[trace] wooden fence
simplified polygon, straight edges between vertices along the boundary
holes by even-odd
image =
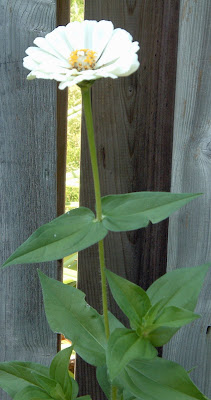
[[[110,19],[116,27],[126,28],[140,44],[140,69],[130,77],[115,80],[103,79],[93,85],[93,109],[95,122],[98,156],[100,167],[102,194],[148,190],[182,192],[204,192],[203,196],[171,217],[169,227],[167,221],[138,231],[118,234],[109,234],[105,241],[107,265],[114,271],[146,288],[154,280],[168,269],[198,265],[211,260],[210,232],[211,164],[211,102],[209,72],[211,63],[210,40],[211,0],[85,0],[85,19]],[[26,82],[27,71],[22,67],[22,59],[26,48],[31,45],[35,37],[43,36],[57,25],[68,23],[69,5],[67,0],[0,0],[0,71],[1,75],[0,132],[1,148],[0,152],[1,226],[2,235],[0,258],[1,263],[39,226],[63,212],[64,196],[65,121],[67,101],[67,92],[57,92],[56,82],[38,80]],[[50,331],[46,322],[36,270],[38,265],[8,267],[1,273],[0,288],[0,361],[18,359],[48,364],[57,350],[57,336]],[[210,292],[211,278],[209,274],[196,311],[204,316],[190,327],[181,330],[163,351],[165,357],[179,362],[187,368],[198,366],[192,373],[193,380],[207,396],[211,396],[211,351],[210,312],[211,296]],[[79,287],[87,293],[87,302],[100,309],[100,285],[97,281],[96,246],[79,253]],[[82,134],[81,204],[94,209],[94,197],[84,124]],[[93,380],[95,370],[77,359],[77,379],[80,385],[80,394],[91,394],[93,399],[104,399],[102,393]],[[61,280],[61,262],[52,262],[39,265],[50,276]],[[110,297],[110,311],[123,318],[119,310]],[[0,398],[4,400],[10,398],[1,391]]]
[[[1,239],[0,264],[37,228],[63,212],[64,196],[64,167],[65,153],[65,109],[67,101],[67,93],[58,94],[59,103],[57,108],[57,86],[56,82],[36,80],[31,85],[26,79],[27,72],[22,65],[22,60],[25,55],[25,49],[32,45],[34,39],[38,36],[43,36],[56,27],[58,22],[64,24],[68,22],[69,13],[68,9],[69,1],[63,0],[58,2],[50,0],[20,0],[16,1],[0,0],[0,70],[1,81],[0,90],[0,139],[1,143],[0,152],[0,181]],[[56,279],[61,279],[61,262],[48,262],[50,263],[10,267],[1,271],[0,288],[0,361],[11,360],[26,360],[34,362],[40,362],[48,365],[57,351],[57,335],[52,333],[47,323],[43,307],[41,290],[37,275],[37,267]],[[0,399],[5,400],[10,398],[0,389]],[[57,166],[57,123],[58,127],[58,169]],[[57,172],[59,177],[57,186]]]

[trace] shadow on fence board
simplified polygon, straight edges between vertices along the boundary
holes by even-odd
[[[93,108],[98,157],[100,165],[101,187],[102,195],[140,191],[169,191],[171,178],[172,143],[177,51],[177,39],[179,19],[179,1],[130,1],[114,0],[116,2],[91,0],[85,2],[85,19],[110,20],[114,23],[115,28],[120,27],[130,32],[135,40],[139,41],[140,45],[139,57],[141,65],[138,71],[127,78],[120,78],[116,80],[104,79],[95,83],[92,89],[93,97]],[[161,223],[138,231],[118,234],[110,232],[105,241],[106,246],[105,251],[107,265],[113,271],[140,285],[146,289],[154,279],[166,272],[168,222]],[[93,306],[99,310],[101,305],[100,292],[100,282],[96,283],[97,270],[96,257],[97,248],[93,246],[79,254],[79,286],[87,295],[87,301]],[[84,157],[87,152],[87,145],[85,127],[83,122],[82,137],[82,144],[81,199],[81,205],[86,205],[94,210],[94,196],[89,157]],[[95,374],[94,369],[85,365],[82,360],[77,359],[77,378],[82,395],[88,393],[94,398],[103,399],[103,394],[95,385],[92,379]],[[120,316],[120,311],[110,297],[110,308],[113,313]],[[96,285],[90,285],[94,281]]]

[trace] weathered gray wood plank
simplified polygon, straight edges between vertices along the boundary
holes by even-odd
[[[189,267],[211,261],[211,179],[211,82],[210,78],[211,66],[211,0],[182,0],[181,4],[179,33],[177,78],[175,112],[173,158],[172,181],[171,191],[176,192],[203,192],[204,195],[171,217],[169,227],[168,270],[181,267]],[[211,397],[211,330],[206,328],[211,325],[211,270],[207,277],[205,285],[196,311],[204,317],[181,330],[164,349],[164,356],[179,362],[188,369],[194,366],[198,367],[190,374],[195,382],[207,396]]]
[[[4,261],[36,228],[56,217],[57,198],[56,187],[56,83],[38,80],[31,82],[26,81],[27,70],[23,69],[22,62],[26,48],[31,45],[35,36],[43,36],[56,26],[56,0],[1,0],[0,5],[0,74],[1,78],[0,93],[1,100],[0,107],[0,186],[1,200],[0,205],[1,225],[0,264]],[[57,349],[57,336],[51,332],[45,318],[41,291],[37,276],[37,265],[10,267],[1,272],[0,287],[0,360],[25,360],[49,364]],[[57,278],[58,269],[56,261],[39,265],[49,276]],[[5,400],[10,397],[0,391],[0,400]]]
[[[145,190],[153,190],[170,191],[171,154],[173,125],[174,95],[176,71],[177,35],[179,1],[147,0],[132,1],[126,0],[105,1],[90,0],[86,1],[85,18],[99,20],[104,19],[111,20],[115,26],[124,28],[132,34],[135,40],[139,40],[141,49],[139,55],[141,66],[138,72],[129,77],[116,80],[104,79],[95,83],[93,87],[93,108],[95,124],[98,157],[100,168],[102,195]],[[167,222],[142,230],[119,234],[109,234],[105,241],[106,249],[106,260],[108,268],[146,288],[156,277],[165,272],[166,265],[167,231]],[[87,301],[101,311],[100,286],[96,246],[79,254],[79,286],[87,295]],[[81,204],[94,209],[94,195],[85,129],[83,127],[82,138],[81,202]],[[89,393],[95,398],[102,399],[102,395],[94,382],[94,370],[81,362],[77,361],[77,378],[80,384],[81,394]],[[124,320],[117,307],[110,297],[110,309]]]
[[[65,194],[66,172],[66,163],[67,141],[67,119],[68,97],[68,89],[62,90],[62,91],[58,89],[57,92],[57,215],[63,214],[65,210]],[[57,17],[56,15],[57,26],[66,25],[70,20],[70,0],[57,0]],[[61,270],[62,273],[62,267]]]

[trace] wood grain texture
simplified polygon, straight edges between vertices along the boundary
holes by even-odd
[[[0,205],[1,224],[0,264],[38,227],[56,217],[57,198],[56,189],[56,83],[47,81],[35,80],[30,82],[26,81],[27,70],[22,67],[22,59],[25,55],[25,49],[33,44],[34,37],[43,36],[56,26],[56,0],[0,0],[0,74],[1,78],[0,93],[1,100],[0,107],[0,185],[1,200]],[[50,331],[45,317],[41,291],[37,275],[37,266],[51,277],[57,278],[58,269],[56,261],[39,265],[13,266],[1,271],[0,288],[0,361],[19,360],[24,360],[49,364],[57,349],[57,336]],[[1,400],[10,398],[1,391],[0,396]]]
[[[192,0],[181,1],[178,52],[178,62],[175,109],[172,181],[171,191],[176,192],[201,192],[205,194],[170,218],[169,233],[168,258],[168,269],[170,270],[181,267],[190,267],[211,261],[211,188],[210,184],[211,180],[211,83],[210,79],[211,65],[211,0],[196,1]],[[211,312],[210,308],[211,300],[211,271],[209,271],[196,311],[204,317],[180,331],[164,349],[164,356],[172,359],[182,364],[188,370],[194,366],[198,367],[191,374],[194,381],[209,398],[211,394],[211,333],[209,327],[211,323]]]
[[[67,142],[67,120],[68,98],[68,89],[62,90],[62,91],[58,89],[58,83],[57,86],[57,216],[62,215],[65,211],[65,199],[66,177],[66,164]],[[56,7],[56,25],[58,26],[62,25],[66,25],[70,20],[70,0],[57,0]],[[58,260],[58,275],[57,279],[61,281],[63,280],[63,260]],[[59,352],[61,349],[61,335],[58,335],[57,348]]]
[[[102,195],[147,190],[170,191],[171,160],[176,64],[178,20],[179,16],[179,1],[159,0],[116,0],[112,2],[108,0],[86,0],[85,18],[99,20],[104,19],[113,21],[115,27],[122,27],[131,33],[134,39],[140,42],[139,58],[141,63],[140,69],[134,74],[129,77],[115,80],[107,79],[100,80],[94,84],[92,92],[92,99],[99,165],[100,169]],[[105,241],[106,261],[108,268],[145,288],[155,279],[165,272],[167,254],[167,222],[161,224],[133,232],[109,234]],[[79,281],[78,285],[87,295],[87,301],[101,312],[100,279],[98,271],[97,247],[94,246],[79,254]],[[83,120],[82,142],[81,194],[80,198],[81,204],[94,209],[94,195],[85,129]],[[87,366],[81,361],[77,361],[77,379],[79,383],[81,394],[89,393],[95,398],[102,399],[103,395],[97,387],[94,381],[94,369]],[[117,306],[110,297],[110,308],[113,313],[118,316],[127,324]]]
[[[67,119],[68,97],[68,89],[62,90],[57,89],[57,215],[62,215],[65,211],[65,195],[66,173],[66,162],[67,140]],[[70,20],[70,0],[57,0],[57,26],[66,25]]]

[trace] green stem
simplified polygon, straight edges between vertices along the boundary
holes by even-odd
[[[112,385],[111,394],[111,400],[117,400],[117,388],[113,386]]]
[[[90,84],[80,85],[82,96],[86,124],[88,140],[92,169],[93,174],[95,195],[96,203],[96,217],[98,221],[102,221],[102,210],[101,199],[100,186],[98,166],[96,148],[94,134],[94,130],[92,114],[91,101],[91,89],[92,81]],[[105,272],[105,266],[104,247],[103,240],[98,242],[101,277],[102,299],[103,307],[103,311],[106,337],[108,340],[109,334],[108,306],[107,297],[106,279]]]
[[[88,140],[90,154],[91,160],[92,170],[94,182],[94,186],[96,203],[96,212],[97,220],[101,221],[102,219],[102,212],[101,199],[100,186],[98,166],[96,148],[94,134],[94,130],[92,114],[91,101],[91,91],[90,87],[84,86],[86,87],[81,87],[82,97],[86,124]]]
[[[100,263],[101,277],[101,285],[102,293],[103,313],[104,317],[105,331],[106,337],[108,340],[109,336],[109,328],[108,311],[107,292],[106,282],[105,269],[105,262],[104,249],[104,245],[103,240],[102,240],[98,242],[99,254]]]

